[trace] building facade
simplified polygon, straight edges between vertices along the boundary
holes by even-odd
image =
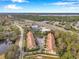
[[[36,42],[33,34],[30,30],[27,34],[26,43],[27,41],[26,45],[27,43],[27,48],[30,49],[36,48]]]
[[[55,42],[55,38],[53,34],[54,33],[49,32],[47,35],[45,42],[46,48],[45,48],[47,53],[54,54],[56,54],[56,49]]]

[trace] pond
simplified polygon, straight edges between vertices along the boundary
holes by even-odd
[[[0,42],[0,54],[2,54],[6,52],[7,52],[7,51],[11,45],[11,43],[8,39],[7,41]]]

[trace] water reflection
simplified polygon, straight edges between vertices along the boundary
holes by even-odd
[[[0,43],[0,54],[7,52],[7,51],[11,45],[11,40],[10,42],[7,38],[7,40]]]

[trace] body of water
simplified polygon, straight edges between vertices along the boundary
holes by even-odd
[[[8,52],[6,51],[10,48],[11,44],[11,41],[5,41],[1,43],[0,44],[0,54],[2,54],[6,52]]]

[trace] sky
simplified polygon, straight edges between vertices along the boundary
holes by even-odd
[[[79,0],[0,0],[0,13],[79,13]]]

